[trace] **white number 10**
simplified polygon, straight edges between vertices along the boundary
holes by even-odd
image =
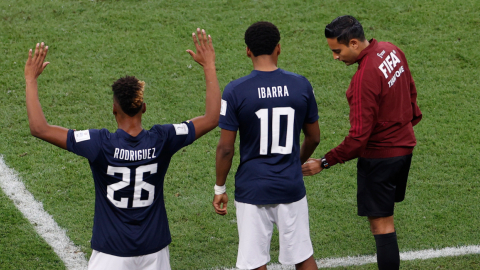
[[[143,181],[143,177],[144,173],[148,172],[151,174],[157,173],[157,163],[146,165],[137,167],[135,171],[135,183],[133,201],[132,206],[133,208],[144,207],[151,205],[153,201],[154,197],[155,190],[155,186]],[[124,197],[121,198],[120,201],[114,199],[114,192],[118,190],[122,189],[130,185],[131,177],[131,170],[127,167],[118,167],[108,166],[107,170],[107,174],[112,176],[116,173],[122,174],[122,181],[107,186],[107,197],[113,204],[119,208],[128,208],[128,198]],[[141,195],[142,189],[148,191],[148,198],[145,200],[141,200]]]
[[[295,110],[290,107],[277,107],[272,109],[272,142],[271,153],[286,154],[291,154],[293,145],[293,134],[294,120]],[[268,132],[269,128],[268,117],[268,109],[261,109],[255,112],[260,121],[260,155],[268,155]],[[287,123],[286,146],[279,146],[280,131],[280,115],[287,115]]]

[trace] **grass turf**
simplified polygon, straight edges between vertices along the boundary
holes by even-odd
[[[458,2],[444,1],[254,1],[61,1],[5,0],[0,3],[0,46],[5,56],[0,60],[1,74],[0,149],[8,165],[17,170],[28,188],[73,240],[89,257],[94,198],[93,185],[87,161],[56,148],[29,135],[24,96],[23,69],[28,49],[44,40],[50,48],[48,59],[51,63],[39,80],[39,95],[48,123],[76,129],[101,128],[115,129],[110,86],[114,80],[126,74],[134,75],[147,82],[146,94],[147,112],[144,117],[144,129],[159,123],[175,123],[203,114],[204,102],[203,72],[184,50],[193,48],[190,35],[199,26],[212,35],[216,50],[219,81],[222,87],[232,80],[249,73],[252,68],[244,50],[243,33],[250,24],[259,20],[270,20],[280,28],[282,51],[279,67],[305,75],[314,86],[319,110],[322,141],[314,156],[319,157],[340,143],[349,130],[348,107],[344,94],[355,69],[334,61],[323,37],[323,27],[338,15],[352,14],[363,24],[367,38],[393,42],[405,52],[419,93],[418,101],[425,117],[415,129],[418,143],[415,151],[406,200],[396,208],[396,223],[401,251],[479,244],[479,165],[479,102],[480,54],[474,44],[478,37],[480,3],[473,0]],[[199,269],[234,266],[238,239],[233,204],[233,177],[238,160],[238,153],[227,184],[231,201],[229,214],[225,217],[216,216],[211,206],[215,149],[220,134],[218,128],[174,156],[165,180],[165,197],[173,239],[170,249],[173,269]],[[352,256],[374,254],[375,248],[366,220],[356,216],[355,161],[305,179],[309,199],[311,230],[316,258]],[[404,269],[431,269],[441,266],[447,269],[474,269],[478,267],[478,255],[402,263]],[[27,234],[36,239],[29,248],[49,266],[59,264],[58,259],[30,227]],[[23,255],[20,247],[0,252],[0,262],[11,256],[21,261],[31,260],[32,255]],[[15,243],[17,233],[13,226],[4,226],[5,243]],[[278,238],[272,239],[272,262],[277,262]],[[350,269],[373,269],[374,264]],[[23,221],[24,228],[31,226]]]

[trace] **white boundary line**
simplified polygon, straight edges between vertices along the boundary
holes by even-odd
[[[60,228],[50,215],[43,208],[42,203],[35,200],[33,196],[25,187],[23,183],[19,178],[17,172],[7,166],[0,154],[0,186],[6,195],[13,201],[15,205],[30,222],[34,227],[38,234],[44,238],[47,243],[51,246],[69,270],[82,270],[87,269],[88,264],[84,254],[80,250],[68,237],[64,229]],[[404,252],[400,253],[401,260],[427,259],[452,256],[459,256],[471,254],[480,254],[480,245],[472,245],[474,246],[450,247],[436,250],[432,249]],[[336,258],[316,259],[317,267],[324,268],[346,266],[362,265],[376,262],[376,255],[363,256]],[[288,270],[295,269],[293,265],[271,264],[267,266],[269,270]],[[238,268],[226,269],[233,270]]]
[[[29,221],[34,227],[38,234],[49,244],[64,263],[68,270],[82,270],[87,269],[87,261],[84,254],[68,237],[65,230],[61,228],[47,212],[43,208],[43,204],[35,200],[32,194],[26,189],[24,184],[19,178],[17,172],[7,166],[4,161],[2,156],[0,156],[0,187],[9,198],[13,201],[15,205]]]
[[[404,261],[420,259],[421,260],[443,257],[455,256],[459,256],[471,254],[480,254],[480,245],[472,245],[474,246],[451,247],[436,250],[432,249],[404,252],[400,253],[400,259]],[[372,263],[376,263],[376,255],[371,255],[369,256],[343,257],[344,258],[329,258],[316,260],[318,268],[326,268],[356,266]],[[267,266],[269,270],[292,270],[296,268],[292,265],[271,264]],[[238,268],[225,269],[228,270],[235,270]]]

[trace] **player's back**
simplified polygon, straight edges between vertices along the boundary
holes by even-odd
[[[237,201],[255,204],[287,203],[302,199],[305,193],[300,161],[300,133],[304,123],[312,123],[318,119],[318,113],[312,87],[305,77],[279,69],[269,72],[264,72],[255,70],[249,75],[232,82],[225,88],[223,96],[223,107],[219,124],[221,128],[240,132],[240,165],[237,171],[235,197]]]
[[[92,241],[92,248],[98,251],[118,256],[138,256],[157,252],[169,244],[171,240],[163,198],[163,180],[173,154],[182,147],[191,143],[195,138],[195,131],[192,123],[184,123],[177,125],[156,125],[150,130],[144,130],[134,137],[119,128],[114,134],[105,129],[100,130],[70,131],[67,142],[69,150],[88,159],[90,164],[95,184],[95,211]]]

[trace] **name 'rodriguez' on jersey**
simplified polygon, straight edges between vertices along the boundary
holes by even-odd
[[[164,177],[169,165],[171,158],[179,149],[192,143],[195,139],[195,129],[192,122],[187,121],[181,124],[155,125],[149,130],[142,130],[135,138],[119,128],[114,134],[105,129],[98,130],[94,129],[82,131],[69,130],[67,140],[67,149],[76,154],[87,158],[91,168],[95,185],[95,209],[93,230],[91,244],[92,249],[112,255],[124,257],[139,256],[154,253],[164,248],[171,242],[171,238],[163,198],[163,187]]]
[[[269,72],[254,70],[248,75],[231,82],[225,87],[222,99],[222,105],[219,123],[220,128],[233,131],[239,130],[240,136],[240,163],[235,178],[235,200],[241,202],[252,204],[267,204],[290,203],[302,199],[306,193],[301,170],[300,155],[300,133],[304,123],[312,123],[318,120],[318,111],[312,87],[308,80],[303,76],[280,69]]]

